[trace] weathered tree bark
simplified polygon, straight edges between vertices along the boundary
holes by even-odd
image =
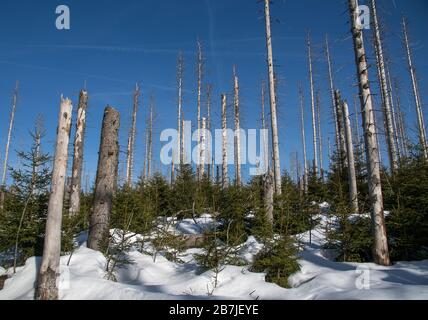
[[[132,186],[134,164],[135,146],[136,131],[137,115],[138,108],[140,93],[140,88],[137,82],[135,89],[133,103],[132,124],[128,140],[127,158],[126,177],[126,183],[128,187]]]
[[[343,113],[342,106],[341,108],[342,102],[340,93],[337,89],[335,92],[336,109],[337,119],[337,124],[339,135],[339,165],[342,171],[347,166],[348,161],[347,158],[347,149],[345,135],[345,126],[343,120]]]
[[[227,148],[227,113],[226,115],[227,109],[226,111],[227,103],[226,96],[224,93],[221,97],[222,103],[222,185],[223,189],[227,188],[229,184],[228,177],[228,169]]]
[[[317,136],[318,138],[316,123],[315,102],[314,83],[313,79],[312,60],[311,45],[311,41],[310,32],[308,32],[307,37],[308,56],[309,74],[310,86],[311,104],[312,118],[313,140],[313,157],[314,155],[313,166],[314,173],[317,177],[319,171],[318,164],[318,143]]]
[[[197,84],[197,119],[198,131],[199,137],[198,142],[199,144],[202,137],[200,136],[201,132],[200,130],[201,128],[201,110],[202,78],[203,67],[202,54],[202,47],[200,42],[198,40],[197,45],[198,49],[197,56],[197,73],[198,77]],[[203,169],[200,164],[197,167],[197,171],[198,181],[200,181],[202,177],[202,173],[201,172]],[[198,159],[198,163],[200,163],[200,159]]]
[[[398,158],[396,145],[394,139],[394,131],[391,107],[391,101],[388,89],[385,67],[385,62],[383,53],[383,49],[378,20],[376,8],[376,0],[371,0],[372,15],[374,39],[375,43],[376,53],[376,58],[381,92],[382,92],[383,111],[385,123],[386,141],[387,141],[388,153],[390,163],[391,171],[394,172],[398,169]]]
[[[235,127],[234,140],[234,146],[235,146],[234,150],[235,172],[235,184],[240,187],[241,184],[241,162],[240,127],[240,112],[239,107],[240,109],[239,100],[239,82],[238,78],[236,74],[236,69],[235,66],[233,71],[234,77],[234,123]]]
[[[206,96],[207,102],[206,100],[207,111],[206,126],[207,131],[211,134],[211,101],[212,87],[211,85],[207,85],[206,90]],[[207,174],[208,178],[212,181],[214,181],[214,174],[213,165],[214,161],[212,159],[213,157],[211,153],[211,147],[207,147],[207,162],[208,160],[207,167]]]
[[[148,143],[147,164],[147,179],[150,179],[152,176],[152,165],[153,145],[153,126],[154,106],[154,98],[152,95],[150,105],[150,109],[148,135]]]
[[[330,91],[332,107],[333,118],[335,125],[335,141],[337,150],[339,150],[339,133],[337,125],[337,116],[335,99],[334,90],[334,84],[332,66],[328,38],[327,34],[326,37],[326,52],[328,68]]]
[[[12,103],[12,107],[11,111],[10,118],[8,133],[6,147],[4,158],[3,173],[0,188],[0,210],[3,210],[4,206],[5,192],[6,184],[7,170],[8,164],[9,152],[11,141],[14,122],[15,114],[17,103],[19,86],[19,82],[17,81],[13,96]]]
[[[374,246],[373,250],[374,262],[378,264],[387,266],[391,264],[389,254],[383,208],[383,198],[381,184],[379,154],[375,121],[369,82],[367,64],[362,31],[360,27],[359,18],[356,0],[348,0],[351,23],[352,29],[351,29],[354,45],[356,65],[357,77],[359,84],[361,107],[363,118],[363,122],[366,150],[369,191],[371,203],[371,210],[372,228],[374,236]]]
[[[178,86],[178,111],[177,122],[178,137],[177,146],[179,162],[179,165],[183,164],[183,154],[181,137],[182,123],[182,114],[183,92],[183,85],[184,63],[184,58],[182,52],[180,52],[178,60],[177,80]]]
[[[301,126],[302,144],[303,148],[304,168],[304,174],[303,178],[304,188],[305,193],[307,192],[308,188],[308,176],[309,172],[307,164],[307,160],[306,141],[305,129],[304,110],[304,94],[301,85],[299,85],[300,108],[301,118]]]
[[[348,173],[349,192],[350,202],[350,206],[353,213],[359,213],[358,196],[358,191],[357,186],[355,166],[354,153],[353,138],[352,134],[350,117],[348,105],[346,101],[342,102],[343,114],[343,118],[345,126],[345,137],[347,148]]]
[[[57,284],[57,278],[60,273],[61,234],[63,202],[64,196],[68,156],[68,147],[70,135],[72,112],[72,102],[68,99],[61,98],[61,102],[58,126],[52,177],[51,186],[51,191],[48,208],[42,263],[39,271],[36,292],[35,296],[37,300],[57,300],[59,297],[59,292]]]
[[[428,145],[424,120],[423,115],[421,99],[420,98],[418,84],[415,69],[413,64],[411,48],[410,47],[408,35],[407,30],[407,24],[405,19],[403,16],[402,22],[404,37],[406,51],[409,71],[411,79],[416,109],[419,133],[419,139],[422,150],[423,155],[428,161]]]
[[[323,141],[322,137],[321,122],[321,107],[320,92],[318,89],[316,97],[316,102],[317,122],[318,139],[319,155],[319,169],[322,180],[324,180],[324,175],[323,154],[323,145],[322,141]]]
[[[205,175],[205,166],[207,158],[206,149],[206,118],[202,118],[201,127],[201,131],[200,158],[200,164],[201,172],[200,170],[201,179],[203,179]]]
[[[393,137],[396,148],[398,159],[398,160],[402,159],[402,150],[400,145],[399,134],[399,128],[395,103],[394,94],[392,86],[390,71],[389,66],[386,68],[387,76],[388,90],[390,102],[391,104],[391,110],[392,120],[394,131]]]
[[[406,127],[404,119],[404,115],[401,109],[401,101],[399,91],[399,87],[397,79],[395,77],[394,82],[394,87],[396,94],[395,96],[396,100],[396,106],[398,117],[399,137],[400,143],[402,150],[403,155],[407,158],[409,153],[408,148],[408,140],[406,131]]]
[[[274,216],[273,218],[274,202],[274,179],[273,174],[271,170],[267,170],[269,171],[264,175],[263,176],[263,189],[264,203],[266,219],[268,223],[272,226],[273,224]]]
[[[261,88],[261,102],[262,110],[261,117],[262,125],[262,129],[265,130],[267,129],[266,119],[265,112],[265,90],[266,90],[264,81],[262,81]],[[269,169],[270,165],[269,156],[269,149],[268,142],[265,135],[263,135],[263,156],[264,154],[263,163],[263,168],[265,169]]]
[[[98,163],[96,180],[95,185],[93,210],[90,219],[90,225],[88,239],[88,248],[98,251],[100,251],[104,240],[108,239],[109,233],[109,223],[112,207],[113,196],[117,186],[118,169],[119,149],[118,137],[120,124],[120,114],[109,105],[105,110],[102,128]]]
[[[70,205],[69,212],[70,216],[74,216],[80,213],[80,201],[82,178],[83,160],[84,144],[86,124],[86,114],[88,102],[88,94],[85,90],[81,90],[79,97],[79,103],[78,107],[76,125],[76,129],[74,143],[74,150],[72,170],[71,184]]]
[[[147,162],[148,156],[148,129],[146,126],[145,135],[145,150],[144,154],[143,169],[142,178],[143,182],[146,182],[147,178],[147,168],[148,160]]]
[[[279,196],[282,192],[282,187],[280,159],[278,130],[277,117],[277,110],[275,81],[274,70],[273,56],[272,43],[271,28],[270,15],[270,7],[269,0],[265,0],[265,15],[266,37],[267,55],[268,57],[267,61],[268,67],[270,100],[271,116],[272,137],[273,151],[274,180],[275,182],[275,193]]]

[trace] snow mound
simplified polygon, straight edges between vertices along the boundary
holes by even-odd
[[[212,216],[208,214],[202,214],[199,218],[191,219],[184,219],[178,222],[175,227],[176,231],[180,234],[185,235],[193,235],[202,234],[207,231],[212,230],[215,226],[216,223]]]

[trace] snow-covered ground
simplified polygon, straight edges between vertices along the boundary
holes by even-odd
[[[400,262],[391,267],[383,267],[368,263],[339,263],[331,260],[332,252],[321,249],[325,239],[325,218],[321,217],[321,223],[312,233],[312,243],[309,245],[309,233],[297,236],[305,249],[299,254],[301,270],[290,278],[293,289],[286,289],[264,281],[264,274],[248,272],[248,267],[226,266],[219,275],[217,288],[213,288],[214,280],[212,271],[198,274],[198,267],[193,257],[193,253],[199,253],[200,249],[188,249],[180,258],[184,263],[174,263],[159,254],[155,261],[152,256],[133,250],[127,256],[133,262],[116,271],[117,282],[105,280],[106,258],[100,253],[87,249],[84,243],[84,234],[78,240],[82,244],[74,253],[68,266],[69,255],[61,258],[60,297],[64,299],[162,299],[166,300],[177,299],[258,299],[262,300],[277,299],[428,299],[428,261],[412,262]],[[32,299],[34,294],[34,285],[40,258],[32,258],[12,276],[11,270],[0,270],[0,274],[5,271],[12,277],[6,281],[4,289],[0,291],[0,300],[9,299]],[[203,216],[196,226],[192,219],[182,221],[175,226],[180,234],[196,234],[213,222],[209,216]],[[253,237],[249,238],[239,251],[240,256],[250,264],[254,256],[263,246]]]

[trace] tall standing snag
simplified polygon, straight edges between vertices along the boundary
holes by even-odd
[[[314,175],[318,175],[318,138],[316,122],[315,101],[314,84],[313,77],[312,60],[311,41],[310,34],[308,31],[307,40],[308,53],[309,75],[310,84],[311,104],[312,118],[313,140],[313,149],[314,163],[313,161],[314,169]]]
[[[301,114],[301,126],[302,144],[303,148],[304,168],[304,173],[303,180],[304,188],[303,188],[305,192],[306,193],[308,189],[308,170],[307,161],[306,140],[305,130],[304,109],[304,94],[301,85],[299,85],[300,108]]]
[[[135,89],[133,103],[132,124],[128,140],[127,156],[126,179],[126,183],[128,187],[132,187],[133,171],[134,164],[135,146],[136,131],[137,115],[138,108],[140,93],[140,88],[137,82]]]
[[[383,198],[381,184],[379,153],[377,139],[376,127],[368,74],[368,69],[362,31],[358,12],[356,0],[348,0],[349,9],[352,28],[352,35],[354,47],[357,71],[357,77],[359,84],[360,99],[366,148],[366,156],[368,176],[369,192],[371,203],[371,212],[372,228],[374,236],[374,246],[373,250],[374,262],[378,264],[387,266],[391,264],[390,262],[385,223],[383,208]]]
[[[384,115],[385,123],[386,138],[391,169],[392,173],[398,169],[398,160],[397,147],[395,142],[394,137],[393,115],[391,107],[391,97],[389,93],[386,74],[385,65],[382,42],[380,33],[380,29],[378,20],[376,8],[376,0],[371,0],[371,4],[373,19],[373,28],[375,44],[377,65],[380,85],[382,94],[383,111]]]
[[[46,228],[42,261],[38,276],[38,280],[36,292],[36,299],[41,300],[57,300],[59,296],[57,282],[57,278],[60,272],[61,234],[63,202],[64,197],[68,155],[68,147],[70,135],[72,112],[72,102],[68,99],[61,98],[61,102],[55,150],[51,187],[46,224]]]
[[[235,182],[237,186],[241,186],[241,151],[240,128],[240,113],[239,90],[239,80],[236,74],[236,70],[234,66],[234,122],[235,126],[234,141],[235,149],[234,147],[235,173]]]
[[[346,101],[343,101],[342,106],[343,112],[343,116],[345,127],[345,137],[347,149],[348,177],[349,189],[350,205],[353,213],[359,213],[358,202],[358,194],[356,176],[354,154],[353,138],[352,134],[350,117],[348,105]]]
[[[79,102],[77,115],[76,128],[74,143],[74,152],[72,170],[71,190],[70,201],[70,205],[69,212],[70,216],[76,216],[80,211],[80,200],[82,179],[83,159],[84,143],[86,123],[86,114],[88,102],[88,94],[86,90],[81,90],[79,97]]]
[[[428,160],[428,145],[424,120],[423,115],[421,99],[419,94],[419,90],[417,80],[415,69],[413,63],[412,54],[410,46],[409,41],[407,30],[407,24],[405,19],[403,16],[402,20],[403,32],[404,36],[404,40],[406,51],[409,71],[412,83],[413,93],[415,101],[416,111],[418,124],[419,134],[419,139],[423,154],[424,158]]]
[[[4,203],[4,195],[6,184],[7,169],[8,163],[9,151],[10,147],[13,128],[16,108],[17,105],[18,93],[19,82],[16,82],[16,86],[14,92],[12,102],[12,106],[9,125],[8,134],[5,153],[4,158],[3,173],[0,188],[0,209],[3,209]]]
[[[227,188],[229,184],[228,177],[228,169],[227,148],[228,143],[227,136],[227,113],[226,115],[227,109],[226,111],[227,103],[226,96],[224,93],[221,97],[222,105],[222,187],[223,189]]]
[[[265,0],[265,20],[266,34],[267,58],[269,81],[270,104],[271,110],[271,125],[272,129],[273,159],[274,173],[275,189],[275,193],[279,196],[282,192],[281,169],[280,163],[279,148],[278,126],[277,123],[277,109],[275,83],[274,65],[273,61],[272,38],[271,33],[270,10],[269,0]]]
[[[118,136],[120,124],[120,115],[116,110],[109,106],[105,110],[102,128],[97,171],[95,186],[95,194],[93,207],[93,211],[90,218],[90,224],[88,240],[88,248],[99,251],[101,247],[101,241],[108,237],[109,227],[109,221],[111,213],[113,195],[117,185],[118,165],[119,149]]]

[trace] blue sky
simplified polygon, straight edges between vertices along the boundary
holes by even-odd
[[[130,123],[133,89],[136,81],[142,83],[143,103],[138,116],[138,133],[136,151],[136,176],[141,171],[143,157],[145,120],[150,93],[156,97],[155,168],[166,171],[158,162],[160,145],[158,135],[162,129],[176,127],[176,63],[179,50],[185,53],[185,85],[184,108],[186,118],[195,121],[196,115],[196,40],[202,41],[205,58],[205,71],[204,84],[213,84],[214,127],[220,127],[220,93],[232,94],[232,67],[235,63],[240,80],[243,128],[259,128],[260,110],[260,81],[266,78],[266,56],[262,5],[255,0],[224,0],[148,1],[134,0],[52,1],[10,0],[1,2],[0,19],[0,125],[0,153],[3,159],[12,93],[16,79],[20,81],[20,95],[16,118],[10,164],[17,164],[14,150],[28,149],[29,141],[28,131],[39,114],[43,115],[46,129],[45,150],[52,152],[61,93],[71,98],[76,106],[79,91],[86,80],[90,98],[85,156],[85,170],[93,177],[96,167],[101,123],[104,107],[109,103],[121,112],[122,122],[120,140],[124,152]],[[324,140],[324,162],[327,166],[327,137],[333,133],[327,79],[327,71],[323,48],[325,34],[329,35],[337,89],[351,102],[357,92],[353,50],[350,36],[346,1],[276,0],[271,8],[272,17],[273,47],[277,72],[280,80],[278,85],[280,142],[283,169],[290,168],[290,152],[298,151],[302,155],[299,122],[298,82],[302,82],[306,97],[306,121],[308,157],[312,159],[312,143],[310,122],[309,87],[305,35],[307,28],[312,30],[316,87],[321,91],[322,125]],[[404,53],[401,42],[400,18],[403,12],[408,18],[422,100],[426,101],[428,66],[427,57],[428,3],[423,0],[378,0],[378,10],[384,27],[388,54],[392,60],[392,75],[400,81],[403,108],[411,135],[415,137],[415,113],[408,73],[405,67]],[[55,28],[55,8],[63,3],[71,9],[71,30],[61,32]],[[366,45],[372,63],[371,31],[366,31]],[[375,68],[370,71],[374,94],[378,92]],[[124,154],[121,154],[120,172],[124,170]]]

